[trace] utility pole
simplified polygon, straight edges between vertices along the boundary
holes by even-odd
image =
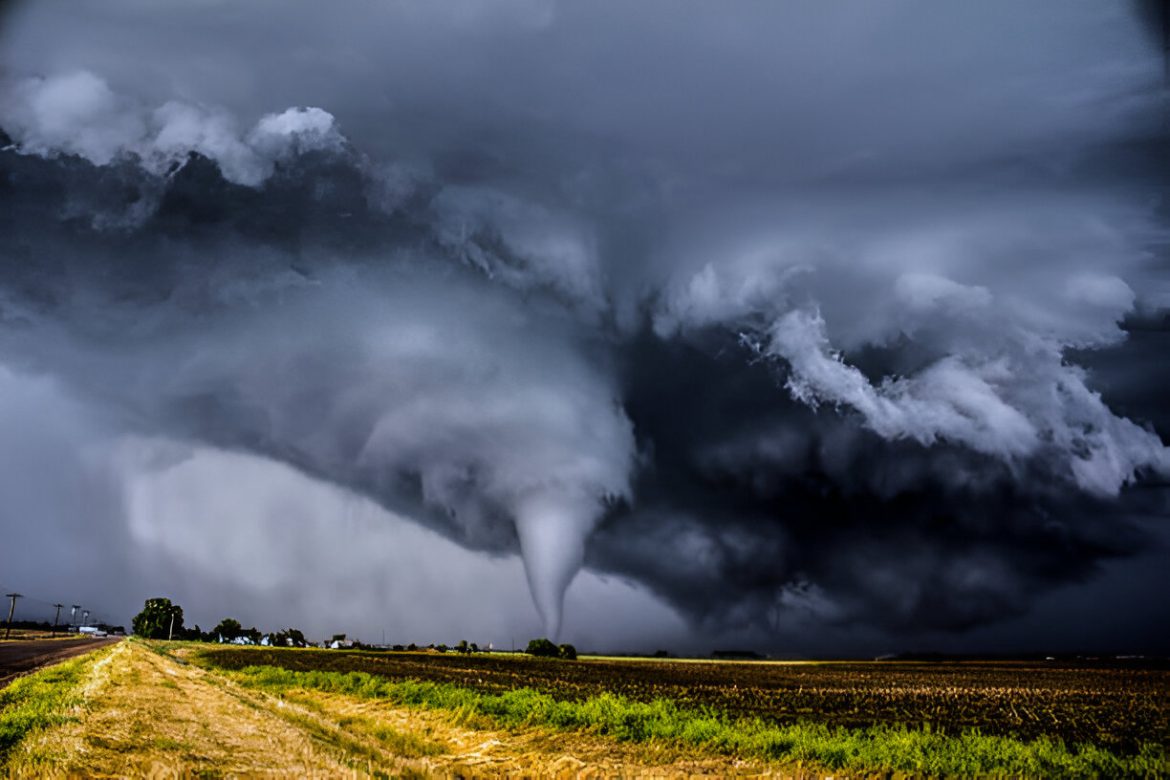
[[[70,624],[72,625],[76,623],[76,615],[81,606],[82,605],[71,605],[70,620]]]
[[[168,641],[172,640],[173,636],[173,629],[175,613],[173,608],[170,615],[170,620],[168,632]]]
[[[16,593],[10,593],[5,595],[10,599],[10,606],[5,634],[5,639],[8,639],[14,614],[16,600],[22,596],[22,594]]]
[[[88,625],[88,618],[91,610],[86,609],[82,611],[82,625]]]
[[[56,610],[52,633],[56,633],[59,621],[60,612],[64,605],[59,603],[57,603],[52,605]]]

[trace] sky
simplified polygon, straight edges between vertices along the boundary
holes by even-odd
[[[694,653],[739,646],[779,656],[863,656],[902,651],[1170,653],[1170,602],[1170,404],[1170,312],[1168,94],[1156,3],[1042,2],[624,2],[355,0],[341,3],[85,1],[72,4],[8,3],[0,17],[0,586],[27,594],[17,613],[40,617],[53,602],[85,603],[107,621],[126,624],[147,597],[170,596],[205,630],[228,615],[259,627],[400,643],[473,641],[503,649],[545,633],[584,649]]]

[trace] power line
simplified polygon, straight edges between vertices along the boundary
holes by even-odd
[[[22,599],[21,625],[39,624],[40,628],[54,632],[61,626],[61,612],[67,605],[58,601],[51,601],[18,592],[9,585],[0,582],[0,590],[12,590],[4,596],[11,600],[3,637],[7,640],[11,635],[11,631],[15,622],[15,599]],[[86,625],[91,619],[97,624],[109,624],[109,616],[102,608],[92,609],[85,608],[80,604],[71,604],[68,616],[69,626],[78,625],[78,617]]]

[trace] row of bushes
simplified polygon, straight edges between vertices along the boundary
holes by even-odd
[[[570,644],[562,644],[558,646],[546,638],[538,638],[530,641],[527,646],[526,653],[536,657],[559,658],[574,661],[577,657],[577,652],[574,646]]]

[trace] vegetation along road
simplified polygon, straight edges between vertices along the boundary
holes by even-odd
[[[42,639],[0,642],[0,688],[18,676],[48,665],[56,663],[117,641],[117,638],[93,639],[74,635],[68,638]]]

